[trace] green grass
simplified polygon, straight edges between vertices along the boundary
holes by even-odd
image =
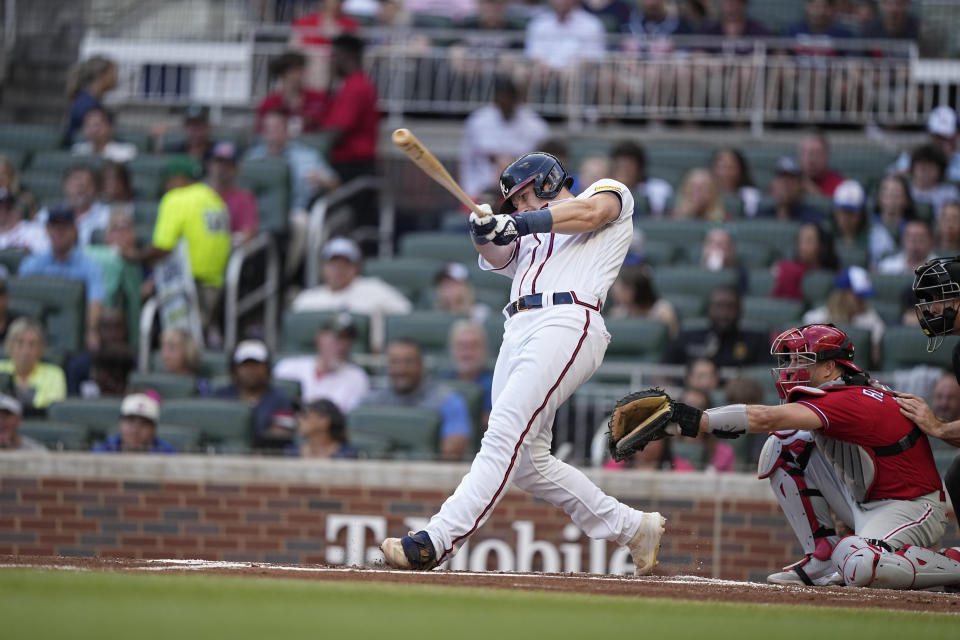
[[[448,638],[494,640],[519,637],[525,640],[571,638],[594,640],[614,638],[723,640],[813,638],[883,638],[935,640],[960,637],[960,616],[883,611],[711,603],[520,591],[430,587],[186,575],[163,575],[31,570],[1,570],[0,579],[0,635],[6,640],[68,638],[106,640],[144,640],[149,638],[259,640],[310,638],[314,640],[374,638],[381,640]]]

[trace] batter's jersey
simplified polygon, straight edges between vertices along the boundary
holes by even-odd
[[[911,448],[893,455],[879,456],[873,455],[873,448],[893,445],[912,432],[916,426],[901,414],[895,397],[888,392],[873,387],[845,386],[807,393],[795,401],[814,410],[824,424],[820,435],[862,446],[870,455],[876,468],[873,484],[867,488],[866,500],[891,499],[911,499],[937,491],[942,491],[943,486],[935,464],[928,439],[922,433]]]
[[[604,192],[616,195],[620,201],[620,215],[608,224],[591,232],[571,235],[552,233],[532,234],[518,238],[511,260],[504,266],[496,268],[481,255],[477,260],[483,270],[493,270],[512,279],[511,301],[528,294],[570,291],[590,299],[583,301],[593,306],[598,300],[601,306],[623,263],[633,236],[632,218],[634,206],[633,196],[625,185],[612,179],[601,179],[588,187],[575,199],[585,199]]]

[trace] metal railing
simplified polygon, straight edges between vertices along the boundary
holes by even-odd
[[[309,215],[305,264],[305,287],[316,287],[320,282],[320,252],[329,235],[327,216],[332,209],[345,204],[352,198],[366,191],[376,192],[378,200],[378,227],[377,232],[378,256],[382,258],[392,257],[393,253],[395,212],[392,194],[385,181],[381,178],[371,176],[356,178],[318,199],[312,206]]]
[[[232,250],[225,274],[224,299],[224,348],[229,351],[237,344],[240,318],[243,314],[262,306],[263,314],[264,340],[273,351],[277,347],[278,323],[278,307],[280,295],[280,262],[277,250],[273,240],[269,234],[263,233]],[[243,267],[262,256],[265,261],[263,276],[263,282],[251,290],[241,293]]]

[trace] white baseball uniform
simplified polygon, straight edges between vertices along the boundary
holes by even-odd
[[[552,233],[532,234],[519,238],[510,261],[497,269],[480,256],[480,268],[497,271],[513,280],[511,298],[542,293],[543,307],[517,312],[506,320],[504,337],[495,368],[492,389],[492,409],[487,430],[468,474],[425,528],[435,546],[439,563],[450,559],[462,542],[483,524],[511,484],[564,509],[587,536],[627,544],[639,529],[642,513],[603,493],[580,471],[551,456],[552,426],[556,409],[598,369],[610,339],[600,312],[605,298],[618,273],[632,238],[633,198],[628,188],[619,182],[603,179],[586,188],[577,198],[582,199],[606,192],[619,196],[621,207],[619,218],[590,233],[567,235]],[[555,292],[571,292],[572,304],[552,304]]]

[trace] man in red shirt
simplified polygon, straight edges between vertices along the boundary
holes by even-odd
[[[295,137],[301,133],[313,133],[320,129],[326,97],[324,92],[311,89],[305,86],[304,76],[307,64],[307,57],[300,52],[288,51],[271,61],[269,69],[270,78],[275,82],[275,90],[267,95],[261,102],[257,109],[257,131],[261,130],[262,119],[267,112],[284,109],[290,116],[291,136]]]
[[[829,146],[825,136],[821,133],[812,133],[803,137],[798,144],[798,154],[805,194],[832,197],[836,189],[844,180],[844,176],[829,167]]]
[[[354,19],[343,12],[344,0],[323,0],[320,10],[306,14],[292,22],[291,44],[298,47],[303,45],[316,47],[328,45],[333,37],[341,33],[353,33],[359,28],[359,23]]]
[[[252,192],[236,184],[238,153],[235,145],[227,140],[214,145],[206,167],[208,183],[226,203],[229,213],[233,246],[239,245],[251,239],[256,235],[259,227],[259,217],[257,200]]]
[[[853,362],[854,346],[845,333],[832,325],[814,324],[786,331],[776,338],[770,352],[778,359],[774,372],[778,391],[786,403],[778,406],[729,405],[700,412],[684,405],[676,415],[692,415],[668,430],[692,437],[703,431],[727,439],[750,433],[772,432],[761,453],[758,468],[760,478],[769,478],[779,503],[806,554],[803,559],[768,577],[771,583],[818,585],[841,584],[902,589],[960,585],[960,547],[938,552],[928,549],[942,537],[946,526],[944,491],[926,435],[901,414],[895,394],[872,380]],[[839,540],[833,528],[831,510],[856,533]]]

